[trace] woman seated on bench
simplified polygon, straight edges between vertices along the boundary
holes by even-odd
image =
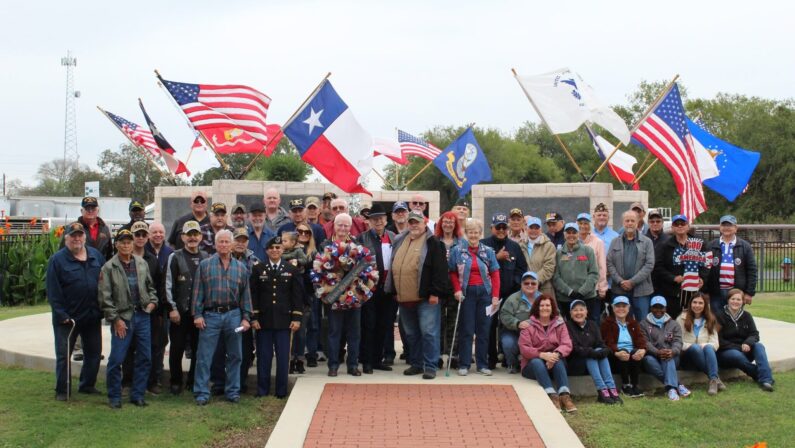
[[[619,404],[623,403],[616,388],[608,359],[609,351],[602,340],[599,328],[593,320],[587,320],[588,310],[585,302],[579,299],[571,302],[570,307],[570,314],[571,320],[566,323],[572,343],[572,351],[567,360],[568,373],[574,376],[588,374],[592,377],[598,394],[598,401],[605,404]]]
[[[641,362],[646,353],[646,339],[640,325],[630,312],[630,302],[627,296],[617,296],[612,301],[613,314],[605,319],[601,325],[601,335],[611,355],[610,359],[612,368],[620,373],[622,381],[622,392],[626,395],[633,398],[644,397],[643,393],[638,386]]]
[[[721,327],[718,333],[720,346],[717,357],[720,366],[726,368],[738,368],[756,381],[764,391],[772,392],[774,383],[765,348],[760,342],[759,334],[752,315],[744,310],[743,290],[738,289],[731,289],[728,295],[728,304],[724,306],[723,310],[718,311],[716,316]]]
[[[682,329],[683,341],[681,365],[683,369],[701,371],[709,377],[708,395],[716,395],[719,390],[725,390],[726,386],[722,382],[718,375],[718,363],[716,353],[719,347],[719,341],[718,334],[719,326],[715,317],[710,309],[710,302],[700,295],[696,295],[692,298],[689,308],[677,317],[677,321]]]

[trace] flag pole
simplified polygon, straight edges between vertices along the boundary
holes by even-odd
[[[143,152],[148,162],[150,162],[160,173],[172,178],[172,180],[175,180],[173,175],[169,171],[165,170],[165,171],[157,164],[148,149],[142,147],[134,141],[132,139],[113,119],[109,116],[105,110],[98,106],[96,106],[99,111],[122,133],[133,146]]]
[[[513,67],[511,70],[520,87],[525,94],[527,98],[543,122],[548,128],[559,144],[570,161],[574,166],[585,182],[589,181],[579,166],[566,146],[562,141],[558,135],[554,133],[547,123],[540,111],[535,104],[533,100],[529,94],[521,83],[518,78],[518,74]]]
[[[585,126],[590,137],[593,141],[594,145],[601,150],[601,149],[596,141],[597,134],[591,128],[589,122],[585,122]],[[607,157],[596,171],[588,180],[588,182],[592,182],[599,172],[607,163],[610,157]],[[613,152],[609,155],[611,156],[617,151],[619,146],[621,146],[621,141],[614,147]],[[623,181],[622,181],[615,176],[618,180],[622,187],[626,190],[627,188]]]
[[[384,185],[390,186],[389,185],[389,183],[385,178],[379,171],[374,168],[371,168],[372,171],[383,181]]]
[[[637,122],[630,132],[630,134],[634,133],[642,122],[659,103],[664,95],[668,92],[679,77],[679,74],[676,74],[666,87],[647,110],[642,119]],[[607,164],[612,157],[622,145],[620,141],[613,149],[607,158],[606,158],[589,179],[590,182],[596,177]]]
[[[648,167],[639,175],[634,179],[633,180],[632,184],[638,183],[643,176],[652,169],[659,159],[655,159],[652,163],[650,163]]]
[[[412,177],[408,180],[404,186],[406,188],[421,174],[433,163],[433,160],[429,160],[425,166],[418,172]]]
[[[195,135],[203,140],[208,147],[213,151],[222,168],[226,171],[231,173],[230,167],[223,159],[212,144],[208,141],[204,135],[195,128],[188,118],[184,111],[176,102],[176,101],[168,90],[164,86],[162,77],[156,68],[154,71],[159,81],[158,85],[163,89],[174,106],[185,118],[188,125],[194,132]]]
[[[318,85],[315,88],[306,98],[279,130],[271,140],[274,140],[283,133],[284,128],[290,125],[297,115],[322,87],[331,75],[331,72],[328,72]],[[257,153],[251,161],[241,172],[238,178],[242,178],[253,166],[256,161],[267,148],[267,144]]]

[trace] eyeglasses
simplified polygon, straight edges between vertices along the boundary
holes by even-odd
[[[346,209],[346,207],[344,206],[333,206],[335,207],[331,207],[332,211],[345,211]]]
[[[194,205],[195,204],[201,204],[206,203],[206,200],[200,197],[198,197],[193,200]]]
[[[98,207],[97,206],[93,206],[90,205],[83,207],[86,212],[93,212],[97,211]]]
[[[525,286],[533,286],[538,285],[538,282],[533,281],[529,281],[527,282],[523,282],[522,285]]]
[[[687,225],[687,223],[683,221],[677,221],[673,223],[672,222],[672,226],[677,227],[682,227]]]
[[[412,205],[425,205],[425,202],[413,201],[409,203]]]
[[[300,235],[310,235],[313,233],[309,230],[307,230],[299,229],[295,231]]]
[[[148,233],[144,232],[136,232],[135,234],[134,232],[134,237],[137,238],[144,238],[148,237]]]

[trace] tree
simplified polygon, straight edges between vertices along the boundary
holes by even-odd
[[[186,181],[166,175],[159,169],[154,166],[141,149],[129,144],[121,144],[118,151],[104,150],[99,157],[98,164],[103,175],[100,185],[101,196],[129,197],[141,200],[145,202],[152,202],[154,198],[154,187],[161,185],[187,185]]]
[[[303,182],[311,171],[311,167],[301,160],[295,148],[288,139],[283,138],[277,145],[270,157],[260,155],[248,173],[243,177],[247,180],[261,180],[284,181]],[[256,154],[230,154],[222,155],[224,162],[228,165],[231,172],[227,172],[220,167],[214,167],[193,176],[192,185],[210,185],[214,179],[236,179],[251,162]]]
[[[36,177],[40,183],[27,191],[28,194],[42,196],[82,196],[84,193],[84,183],[87,181],[93,181],[100,180],[102,175],[95,171],[91,170],[88,166],[80,164],[76,161],[60,159],[56,159],[49,162],[45,162],[39,166]]]

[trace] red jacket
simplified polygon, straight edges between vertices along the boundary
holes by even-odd
[[[572,343],[564,320],[559,316],[551,321],[546,331],[541,324],[534,316],[530,316],[530,326],[521,331],[519,339],[519,347],[521,355],[521,365],[522,370],[531,359],[539,358],[542,352],[548,352],[557,351],[562,357],[566,357],[572,352]]]
[[[618,325],[614,316],[610,316],[601,322],[601,334],[605,344],[612,354],[618,351],[617,343],[619,332]],[[647,344],[645,335],[641,329],[639,324],[631,315],[627,315],[627,328],[631,337],[634,350],[645,349]]]

